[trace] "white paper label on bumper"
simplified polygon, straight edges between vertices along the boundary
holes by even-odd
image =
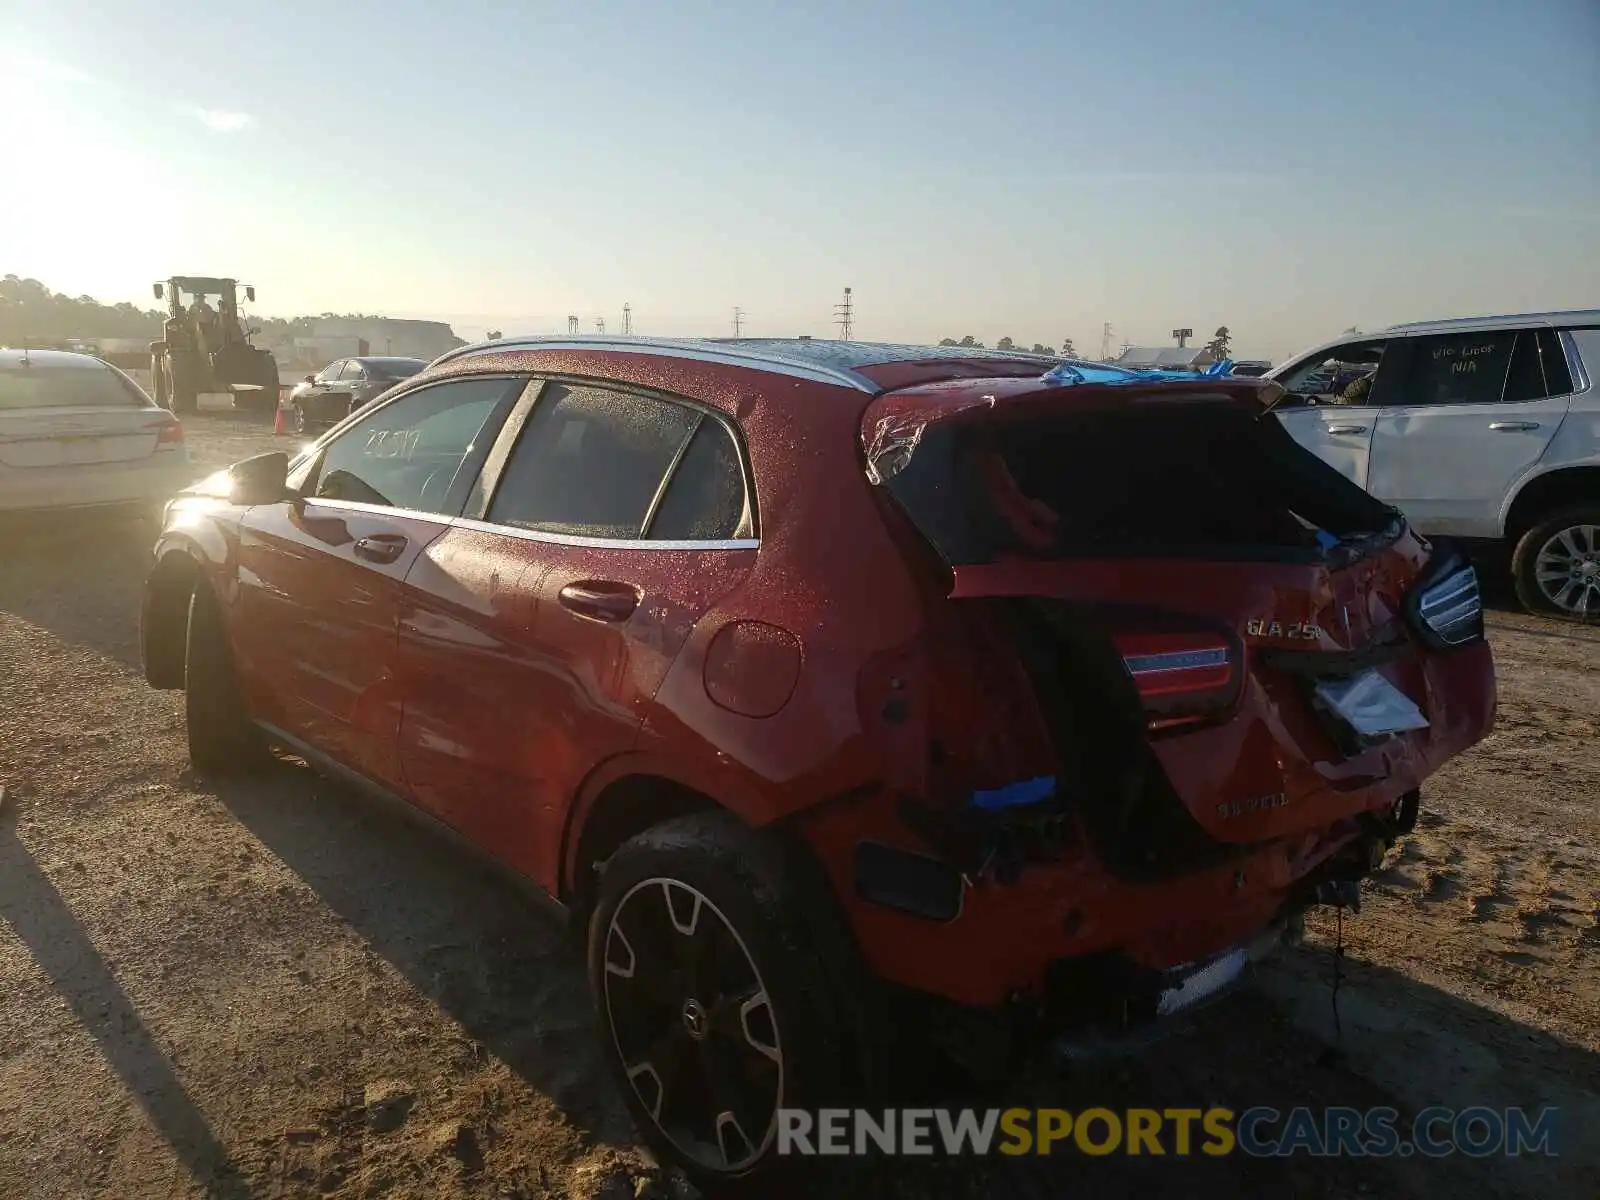
[[[1376,670],[1369,670],[1351,679],[1321,682],[1316,688],[1317,697],[1358,733],[1368,737],[1428,728],[1430,722],[1414,702]]]

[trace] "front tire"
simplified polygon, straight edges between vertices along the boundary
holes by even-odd
[[[171,387],[164,357],[152,354],[150,370],[152,387],[155,401],[159,406],[170,410],[172,406]]]
[[[624,844],[604,867],[589,928],[588,967],[604,1044],[639,1129],[659,1156],[679,1166],[704,1193],[711,1197],[785,1195],[822,1184],[831,1196],[860,1173],[848,1160],[805,1158],[778,1154],[778,1109],[846,1107],[872,1079],[862,998],[868,991],[841,950],[830,901],[788,847],[722,813],[705,813],[659,825]]]
[[[266,752],[245,705],[219,604],[209,586],[202,582],[196,586],[190,601],[187,628],[185,670],[185,715],[190,762],[198,773],[217,778],[247,774],[262,765]]]
[[[193,415],[199,411],[197,382],[185,371],[179,370],[176,364],[168,360],[168,377],[172,402],[171,409],[177,415]]]
[[[1543,517],[1519,539],[1512,556],[1512,573],[1519,602],[1531,612],[1586,624],[1600,624],[1600,504],[1588,503],[1562,508]]]

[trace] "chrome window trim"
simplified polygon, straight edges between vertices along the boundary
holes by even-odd
[[[760,539],[655,540],[591,537],[533,530],[464,517],[452,517],[437,513],[340,499],[308,497],[303,503],[331,509],[425,521],[447,526],[512,537],[533,542],[584,548],[671,551],[739,551],[760,549]]]
[[[636,538],[601,538],[541,531],[458,516],[448,522],[453,526],[474,531],[507,536],[539,543],[585,548],[666,551],[738,551],[760,549],[760,538],[692,540],[648,540]]]
[[[1571,330],[1557,330],[1557,336],[1564,351],[1573,385],[1570,395],[1576,396],[1588,391],[1592,382],[1586,365]]]
[[[434,367],[450,362],[520,350],[595,350],[676,358],[722,365],[761,369],[805,380],[841,386],[874,395],[881,389],[859,373],[799,362],[779,354],[740,349],[716,344],[663,340],[593,338],[578,340],[551,335],[511,338],[459,348],[434,360]]]
[[[310,496],[303,498],[303,504],[382,516],[402,517],[407,519],[428,521],[444,526],[451,524],[454,518],[440,513],[340,499]]]

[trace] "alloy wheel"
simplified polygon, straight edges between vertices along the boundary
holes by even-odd
[[[615,906],[606,935],[602,999],[607,1022],[627,1079],[643,1109],[683,1156],[710,1171],[732,1175],[748,1168],[766,1152],[774,1137],[784,1089],[784,1059],[776,1018],[765,983],[749,949],[723,912],[703,893],[681,880],[655,877],[637,883]]]
[[[1535,560],[1535,579],[1541,592],[1555,607],[1572,616],[1587,617],[1600,615],[1600,525],[1580,524],[1561,529],[1551,536],[1539,550]]]

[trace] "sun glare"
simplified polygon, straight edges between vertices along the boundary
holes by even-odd
[[[165,180],[157,158],[139,137],[140,130],[114,108],[120,98],[114,90],[98,86],[83,73],[27,59],[0,58],[0,143],[4,157],[0,172],[0,260],[6,271],[34,275],[56,286],[72,287],[70,280],[128,276],[132,288],[152,273],[152,256],[164,252],[184,219],[186,203]]]

